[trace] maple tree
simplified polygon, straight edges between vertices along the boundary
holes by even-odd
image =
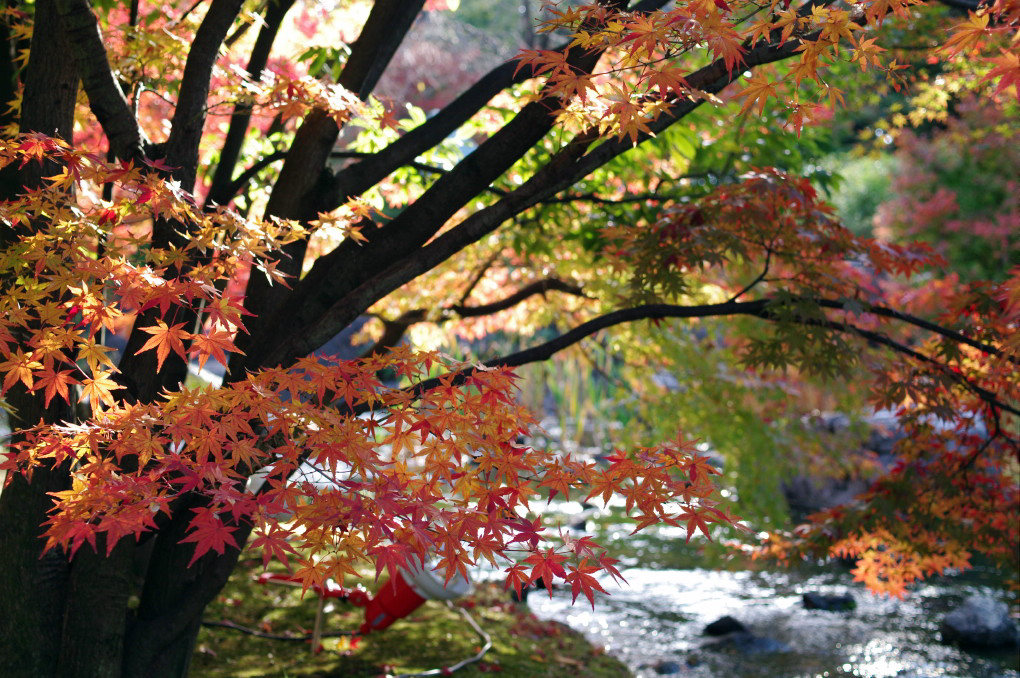
[[[768,548],[781,556],[818,552],[856,557],[861,580],[897,595],[911,580],[965,564],[973,550],[1004,560],[1015,558],[1020,267],[1002,280],[941,287],[936,309],[916,301],[909,283],[943,263],[932,247],[859,238],[842,227],[809,180],[763,154],[744,158],[722,132],[753,127],[762,138],[787,139],[776,155],[785,158],[844,95],[826,75],[846,66],[899,84],[896,40],[913,32],[950,37],[930,46],[961,88],[1005,101],[1017,95],[1017,3],[921,5],[913,0],[877,0],[860,4],[727,1],[616,0],[548,7],[543,27],[558,48],[527,50],[489,72],[430,117],[371,95],[416,17],[446,3],[398,0],[319,6],[284,0],[165,4],[40,0],[5,10],[2,87],[12,106],[4,116],[0,344],[3,398],[12,432],[0,466],[6,477],[0,499],[0,670],[6,675],[163,676],[184,673],[204,607],[222,588],[247,542],[312,586],[370,565],[380,574],[425,559],[450,578],[480,560],[505,570],[508,587],[560,579],[594,604],[599,572],[619,576],[606,550],[590,539],[563,540],[528,509],[538,499],[622,497],[638,529],[661,523],[685,527],[688,537],[737,522],[715,491],[712,468],[688,435],[612,453],[604,464],[522,444],[534,421],[516,400],[513,368],[549,358],[602,330],[653,319],[650,337],[676,320],[727,319],[726,347],[754,374],[870,375],[873,405],[895,408],[912,433],[894,466],[854,505],[831,510]],[[436,350],[442,339],[470,339],[510,327],[535,345],[506,355],[460,362]],[[356,360],[342,360],[318,350],[364,316],[374,343]],[[535,332],[565,318],[573,327],[543,343]],[[226,368],[222,381],[194,377],[215,362]]]

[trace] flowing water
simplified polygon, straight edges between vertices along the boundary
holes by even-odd
[[[567,525],[582,526],[620,559],[626,584],[618,585],[606,576],[599,580],[610,595],[597,597],[594,611],[583,596],[572,605],[569,587],[533,591],[527,603],[539,617],[558,620],[585,634],[592,642],[622,660],[638,677],[669,675],[690,678],[826,678],[846,675],[867,678],[1020,678],[1020,653],[1017,649],[989,652],[970,652],[940,642],[939,625],[944,616],[971,595],[984,595],[1004,600],[1008,597],[1000,574],[979,569],[914,585],[902,601],[873,595],[853,579],[848,567],[838,563],[803,567],[798,570],[730,570],[705,566],[712,559],[692,544],[688,548],[683,530],[669,527],[651,528],[634,536],[616,512],[586,510],[575,502],[553,502],[546,510]],[[749,649],[702,634],[705,625],[727,614],[742,622],[753,636],[767,640]],[[801,596],[807,592],[852,595],[857,605],[852,612],[835,612],[805,609]],[[675,672],[659,674],[667,662]]]
[[[545,591],[534,591],[527,602],[538,616],[563,621],[626,663],[637,676],[657,676],[656,667],[672,661],[677,671],[668,675],[702,678],[766,678],[852,676],[872,678],[1018,678],[1017,651],[974,653],[940,643],[938,625],[943,615],[970,594],[1002,596],[1002,591],[982,585],[971,576],[971,582],[944,580],[914,588],[904,601],[875,597],[854,584],[848,572],[806,574],[785,572],[716,571],[703,569],[648,569],[633,567],[622,571],[629,584],[618,588],[608,581],[603,584],[612,595],[597,600],[595,611],[583,599],[572,606],[568,589],[554,590],[551,600]],[[701,634],[706,624],[728,613],[745,624],[753,635],[772,639],[788,646],[788,651],[744,653],[731,646],[709,647],[718,640]],[[805,591],[854,594],[858,607],[850,613],[804,609],[801,596]]]

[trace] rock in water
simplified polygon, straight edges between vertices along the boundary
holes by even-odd
[[[828,595],[815,592],[808,592],[803,594],[803,604],[806,609],[816,609],[828,611],[850,611],[856,609],[856,601],[850,594]]]
[[[665,675],[678,674],[681,670],[681,666],[679,662],[668,660],[662,661],[655,665],[656,674]]]
[[[722,639],[706,644],[703,648],[711,650],[735,652],[742,655],[755,655],[791,652],[791,648],[786,644],[772,638],[759,636],[746,631],[739,631],[725,635]]]
[[[727,615],[712,622],[705,627],[703,633],[712,636],[720,636],[735,632],[747,632],[747,628],[740,622],[731,616]]]
[[[1020,633],[1015,622],[1011,619],[1007,604],[985,596],[972,596],[964,601],[958,608],[946,615],[940,627],[943,641],[958,644],[965,647],[988,648],[1006,647],[1020,643]]]
[[[772,638],[757,636],[748,633],[740,632],[732,635],[733,645],[738,651],[746,655],[779,653],[790,652],[791,648],[786,644]]]

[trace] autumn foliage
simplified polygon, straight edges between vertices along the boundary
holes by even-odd
[[[660,323],[722,319],[734,322],[719,338],[746,374],[865,381],[869,406],[894,410],[910,434],[867,493],[789,533],[776,532],[760,551],[781,558],[833,555],[857,559],[857,577],[875,590],[901,596],[913,580],[968,565],[973,554],[1015,564],[1020,268],[993,281],[939,282],[946,260],[937,245],[860,237],[845,229],[810,179],[736,149],[717,153],[729,128],[796,141],[847,101],[835,72],[907,88],[907,58],[892,40],[905,30],[950,36],[929,50],[963,92],[994,97],[1004,111],[1016,111],[1018,4],[1004,0],[952,9],[899,0],[852,4],[690,0],[665,11],[657,1],[552,5],[540,29],[563,41],[556,49],[528,50],[485,76],[431,118],[370,95],[416,15],[443,4],[381,0],[369,5],[348,50],[305,44],[338,20],[285,0],[252,10],[239,0],[214,0],[208,7],[37,0],[34,15],[9,9],[5,31],[14,45],[12,107],[0,153],[6,195],[1,205],[0,387],[14,432],[1,460],[0,519],[18,527],[4,543],[9,571],[31,579],[51,564],[74,584],[51,612],[9,581],[0,596],[7,617],[34,615],[17,642],[35,667],[78,666],[83,675],[168,675],[186,659],[202,609],[221,587],[245,544],[288,566],[305,584],[428,561],[448,578],[484,561],[502,570],[509,589],[559,578],[594,605],[603,573],[619,579],[616,563],[591,537],[569,538],[544,522],[534,504],[560,497],[606,502],[619,495],[637,530],[666,523],[708,537],[716,526],[743,527],[716,491],[716,470],[685,431],[656,445],[620,446],[602,461],[527,445],[536,421],[519,403],[514,368],[546,359],[602,330],[647,319]],[[514,331],[527,348],[497,357],[458,360],[440,351],[499,328]],[[318,349],[361,317],[374,344],[357,359],[339,359]],[[88,595],[102,597],[104,642],[91,647],[79,619],[96,604]],[[66,41],[74,62],[55,57],[39,26]],[[271,49],[291,9],[300,34]],[[571,327],[541,344],[534,333],[564,321]],[[56,660],[35,648],[42,636],[62,647]],[[202,376],[212,364],[224,368],[223,381]],[[137,570],[142,580],[111,588]],[[56,106],[38,92],[61,93]]]

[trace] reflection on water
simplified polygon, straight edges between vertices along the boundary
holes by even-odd
[[[583,600],[572,607],[568,590],[559,588],[550,599],[544,591],[535,591],[527,601],[538,616],[565,622],[628,664],[637,676],[657,676],[653,667],[663,661],[677,662],[680,676],[696,678],[776,678],[850,676],[869,678],[1019,678],[1016,651],[978,655],[939,643],[937,626],[943,615],[966,596],[974,594],[997,595],[995,590],[978,585],[950,581],[918,587],[903,601],[875,597],[852,583],[848,573],[814,574],[710,571],[701,569],[659,570],[632,568],[623,572],[630,586],[617,587],[609,580],[602,584],[612,595],[597,600],[595,612]],[[712,649],[704,647],[715,640],[701,635],[704,625],[727,613],[740,620],[757,636],[772,638],[789,646],[790,652],[746,655],[731,647]],[[853,591],[859,607],[848,614],[804,609],[800,597],[804,591],[839,592]]]

